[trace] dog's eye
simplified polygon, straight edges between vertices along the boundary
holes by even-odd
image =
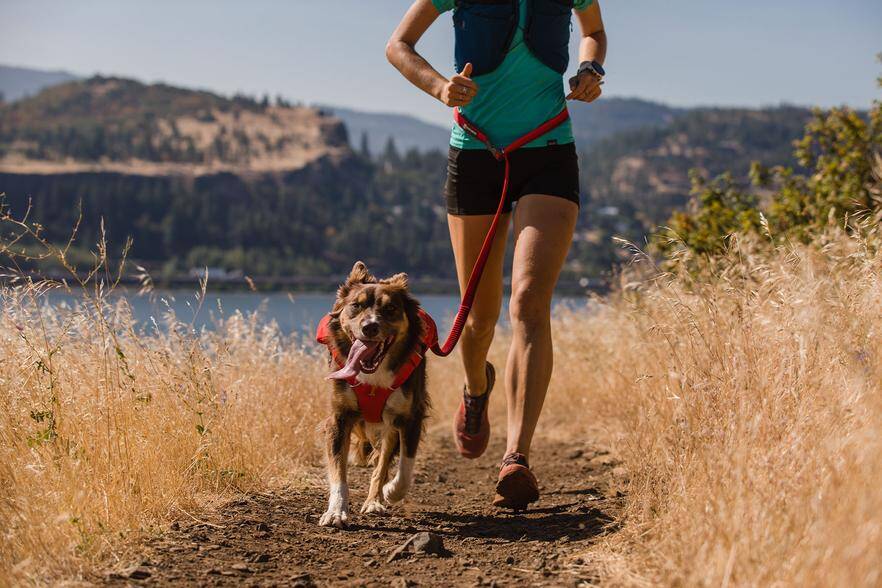
[[[384,306],[382,310],[384,313],[389,314],[394,314],[399,309],[393,304],[389,304],[385,306]]]

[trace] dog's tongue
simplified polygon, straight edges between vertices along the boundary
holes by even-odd
[[[344,366],[338,370],[328,375],[326,379],[347,379],[357,376],[360,372],[360,361],[375,351],[380,343],[373,341],[364,342],[357,339],[352,345],[346,362]]]

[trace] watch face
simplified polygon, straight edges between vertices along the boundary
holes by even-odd
[[[601,76],[605,76],[605,71],[602,66],[602,65],[595,61],[592,61],[592,65],[596,72]]]

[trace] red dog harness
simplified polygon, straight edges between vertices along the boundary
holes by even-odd
[[[356,376],[345,380],[355,393],[360,411],[367,422],[377,423],[382,421],[382,413],[389,396],[408,380],[414,370],[423,360],[426,350],[437,341],[437,333],[435,323],[425,311],[419,309],[419,314],[422,324],[422,333],[420,339],[411,351],[408,357],[396,373],[394,380],[390,388],[384,388],[359,382]],[[329,314],[324,316],[317,327],[316,340],[320,343],[328,347],[334,361],[340,367],[344,366],[346,359],[334,345],[329,323],[332,318]]]

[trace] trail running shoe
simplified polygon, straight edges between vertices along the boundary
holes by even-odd
[[[496,488],[496,495],[493,501],[493,505],[499,508],[505,508],[515,510],[525,510],[529,503],[537,501],[539,497],[538,483],[535,476],[529,468],[526,457],[519,453],[510,453],[503,458]]]
[[[473,459],[480,457],[484,452],[488,444],[490,433],[490,426],[487,411],[489,400],[495,381],[495,369],[490,362],[486,362],[486,372],[487,388],[485,393],[480,396],[470,396],[463,388],[463,400],[454,418],[454,438],[459,453],[466,458]]]

